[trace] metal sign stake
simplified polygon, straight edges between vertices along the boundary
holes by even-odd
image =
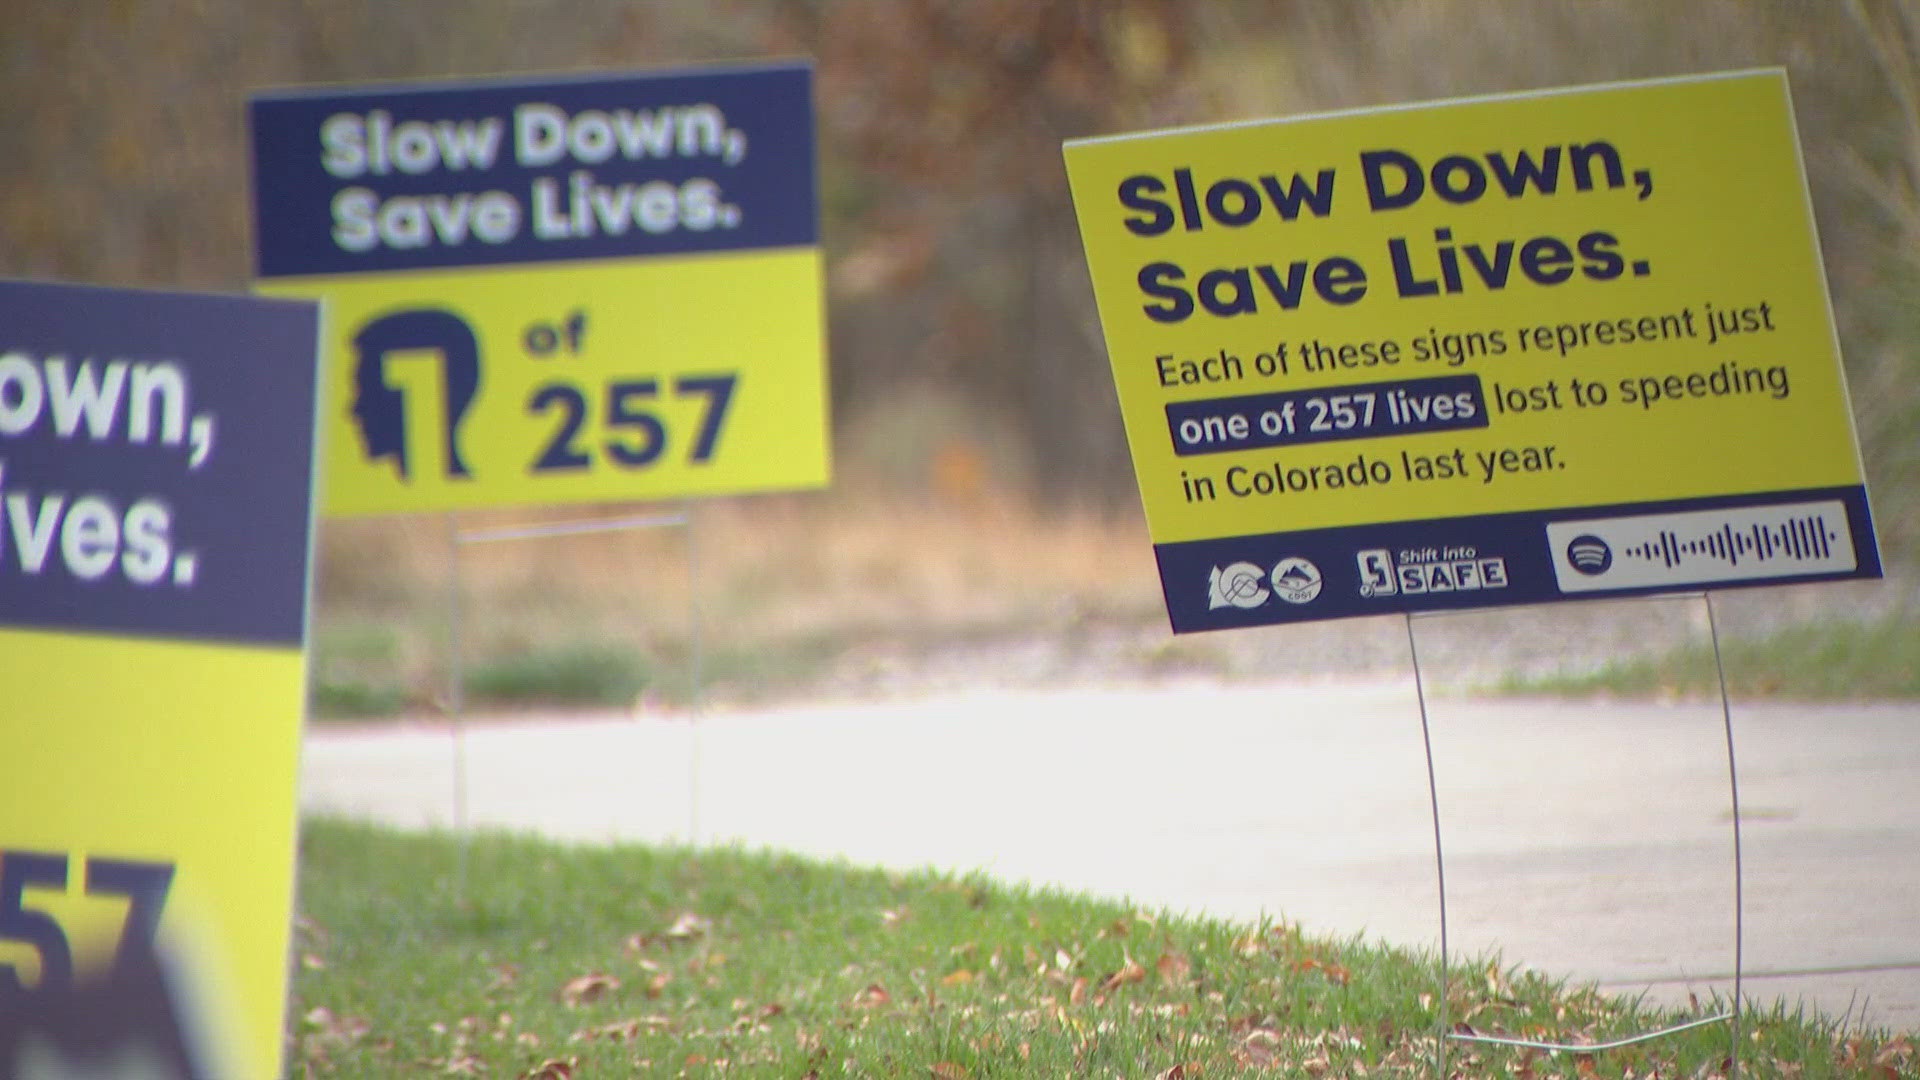
[[[1439,914],[1439,940],[1437,1034],[1434,1076],[1448,1078],[1448,1042],[1453,1041],[1531,1048],[1551,1052],[1594,1053],[1623,1048],[1723,1021],[1730,1023],[1729,1080],[1740,1080],[1744,955],[1744,875],[1738,778],[1730,700],[1710,592],[1698,594],[1705,607],[1713,651],[1726,746],[1732,821],[1734,896],[1734,963],[1732,999],[1727,1008],[1709,1016],[1602,1043],[1576,1044],[1453,1031],[1449,1022],[1449,949],[1444,852],[1430,721],[1412,611],[1404,615],[1419,710],[1432,814]],[[1425,613],[1430,618],[1447,613]]]
[[[1419,710],[1429,789],[1434,841],[1439,915],[1439,954],[1438,1036],[1436,1040],[1435,1076],[1444,1080],[1447,1076],[1447,1043],[1450,1032],[1449,1015],[1448,944],[1445,873],[1441,822],[1429,719],[1413,617],[1410,612],[1403,615],[1408,640]]]
[[[451,727],[453,794],[453,827],[458,837],[456,894],[465,896],[470,807],[464,713],[464,670],[460,554],[464,545],[561,537],[681,525],[686,531],[690,629],[689,708],[694,725],[689,804],[689,844],[698,842],[699,721],[703,709],[704,657],[703,631],[698,603],[696,543],[693,527],[693,503],[687,502],[677,512],[640,514],[608,519],[591,519],[460,531],[456,513],[447,513],[449,548],[448,560],[447,637],[449,682],[445,707]]]
[[[699,803],[702,760],[701,744],[704,710],[704,638],[699,599],[698,548],[694,504],[689,500],[683,504],[682,517],[687,561],[689,634],[690,641],[688,701],[690,733],[689,776],[689,813],[688,846],[698,846],[700,838]]]
[[[1744,963],[1744,884],[1741,807],[1730,700],[1711,592],[1702,592],[1702,598],[1706,613],[1715,662],[1717,682],[1726,741],[1731,808],[1734,868],[1734,942],[1735,956],[1732,999],[1729,1018],[1731,1027],[1730,1080],[1739,1080],[1743,1002],[1742,987]]]
[[[466,744],[465,746],[463,644],[460,627],[462,622],[460,552],[462,541],[457,514],[450,510],[446,516],[449,545],[448,561],[447,636],[449,683],[447,688],[446,707],[451,731],[452,751],[453,824],[457,839],[456,878],[456,897],[464,898],[466,894],[469,825],[468,816]]]

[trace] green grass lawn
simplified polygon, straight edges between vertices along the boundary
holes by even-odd
[[[1324,941],[1291,924],[1233,925],[938,874],[892,874],[743,851],[561,846],[523,837],[405,834],[334,822],[309,822],[302,834],[289,1076],[685,1077],[1414,1077],[1431,1075],[1441,1008],[1434,959],[1358,941]],[[1486,961],[1455,960],[1445,1014],[1461,1030],[1598,1042],[1695,1015],[1651,1010]],[[1908,1037],[1840,1029],[1819,1019],[1779,1010],[1746,1018],[1743,1077],[1913,1077],[1920,1062]],[[1448,1042],[1451,1074],[1464,1077],[1700,1077],[1724,1075],[1729,1028],[1718,1024],[1656,1043],[1592,1056]]]
[[[1763,637],[1722,640],[1721,651],[1729,694],[1738,699],[1785,698],[1822,701],[1920,699],[1920,613],[1901,611],[1869,621],[1830,621],[1793,626]],[[1593,672],[1538,679],[1510,680],[1500,688],[1508,692],[1609,693],[1624,695],[1669,694],[1692,696],[1718,695],[1718,679],[1712,645],[1703,643],[1668,655],[1622,661]]]

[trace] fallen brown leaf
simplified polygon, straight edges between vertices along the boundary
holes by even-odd
[[[1085,1000],[1089,984],[1089,980],[1085,976],[1074,979],[1069,992],[1069,1004],[1076,1006],[1083,1004]]]
[[[1120,970],[1108,976],[1101,984],[1100,989],[1103,994],[1109,994],[1122,986],[1145,981],[1146,969],[1123,951],[1124,963]]]
[[[1264,1067],[1272,1064],[1278,1059],[1281,1042],[1279,1034],[1268,1028],[1257,1028],[1249,1032],[1242,1040],[1234,1055],[1241,1064]]]
[[[371,1024],[363,1018],[352,1016],[337,1016],[325,1007],[316,1007],[304,1015],[303,1024],[311,1030],[311,1034],[325,1041],[340,1045],[347,1045],[357,1041],[371,1030]]]
[[[470,1054],[456,1053],[441,1061],[434,1063],[440,1066],[440,1070],[448,1075],[479,1076],[484,1074],[484,1063],[478,1058]]]
[[[613,1042],[626,1042],[636,1040],[643,1031],[663,1031],[672,1029],[675,1023],[671,1018],[659,1015],[649,1015],[610,1023],[576,1031],[570,1037],[570,1041],[590,1041],[603,1038]]]
[[[576,1030],[569,1038],[570,1042],[592,1041],[603,1038],[613,1042],[631,1041],[638,1036],[642,1026],[639,1020],[632,1019]]]
[[[1905,1034],[1895,1037],[1884,1044],[1874,1058],[1874,1064],[1884,1066],[1914,1056],[1915,1052],[1910,1038]]]
[[[1350,979],[1350,971],[1341,965],[1312,958],[1304,958],[1295,962],[1294,969],[1298,973],[1318,972],[1337,985],[1346,986]]]
[[[559,991],[559,999],[565,1004],[572,1007],[599,1000],[620,987],[621,983],[616,977],[603,973],[589,973],[569,980]]]
[[[891,1002],[891,997],[884,987],[877,983],[873,983],[864,988],[855,995],[852,1003],[855,1008],[876,1008]]]
[[[1182,954],[1174,953],[1162,953],[1156,962],[1155,968],[1158,976],[1162,981],[1179,984],[1190,981],[1192,965],[1190,960]]]
[[[940,980],[942,985],[949,986],[963,985],[971,982],[975,977],[972,971],[965,969],[960,969],[946,975]]]
[[[570,1080],[574,1077],[578,1064],[578,1058],[570,1057],[563,1059],[551,1059],[541,1062],[519,1076],[519,1080]]]
[[[676,940],[689,940],[701,937],[709,933],[712,927],[711,920],[692,912],[681,914],[665,933],[666,937]]]
[[[302,1030],[298,1043],[300,1056],[308,1063],[325,1063],[333,1051],[348,1048],[364,1037],[371,1029],[370,1023],[359,1017],[338,1017],[325,1007],[315,1007],[302,1016]]]
[[[939,1062],[931,1067],[930,1072],[933,1080],[969,1080],[970,1074],[965,1068],[956,1063],[950,1062]]]

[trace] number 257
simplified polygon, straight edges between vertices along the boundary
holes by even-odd
[[[0,941],[28,944],[40,957],[39,990],[50,990],[70,985],[73,974],[72,950],[64,930],[50,913],[25,907],[25,891],[29,886],[62,891],[66,890],[71,860],[65,853],[0,851]],[[85,860],[86,896],[123,896],[129,901],[115,956],[115,966],[150,953],[174,872],[173,864],[90,857]],[[0,997],[26,989],[13,965],[0,962]]]
[[[615,465],[630,470],[652,465],[666,452],[670,439],[667,423],[654,406],[662,390],[656,378],[609,381],[604,390],[604,452]],[[561,419],[542,454],[531,466],[533,472],[591,469],[594,461],[591,442],[584,438],[591,412],[588,389],[562,380],[540,386],[529,400],[528,407],[533,414],[559,409]],[[713,458],[737,383],[737,376],[731,373],[700,377],[679,377],[671,383],[674,397],[702,397],[707,405],[694,435],[687,460],[696,466]]]

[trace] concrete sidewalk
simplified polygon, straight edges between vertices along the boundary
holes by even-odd
[[[458,741],[444,725],[315,730],[308,738],[302,783],[306,810],[407,826],[448,825],[455,819],[455,751],[465,756],[467,820],[578,841],[729,842],[902,869],[982,870],[999,879],[1084,891],[1137,904],[1236,919],[1288,918],[1312,932],[1434,947],[1440,926],[1433,825],[1417,698],[1407,685],[1172,685],[1084,691],[1007,691],[710,715],[700,719],[471,720]],[[1445,857],[1449,953],[1456,965],[1496,948],[1507,962],[1670,1002],[1730,990],[1735,963],[1735,883],[1726,744],[1719,704],[1575,703],[1442,698],[1428,701]],[[1804,1001],[1839,1019],[1920,1031],[1920,704],[1862,706],[1735,706],[1735,741],[1744,816],[1744,993],[1760,1001]]]

